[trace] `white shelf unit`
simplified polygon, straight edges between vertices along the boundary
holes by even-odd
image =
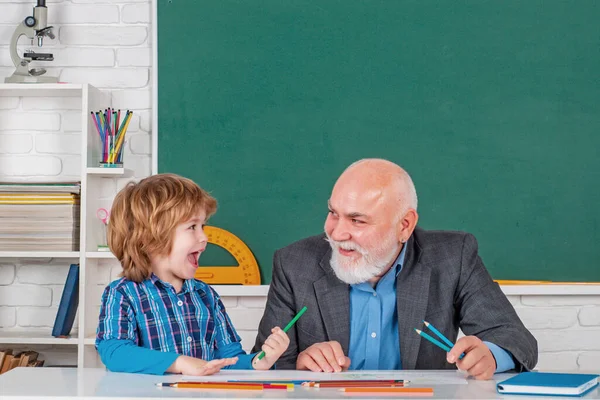
[[[132,171],[124,168],[98,168],[99,157],[101,153],[101,141],[90,116],[90,111],[97,111],[111,106],[111,95],[87,84],[0,84],[0,97],[76,97],[81,99],[81,154],[80,174],[81,188],[80,219],[80,251],[39,252],[33,251],[0,251],[0,260],[5,259],[63,259],[67,262],[78,262],[80,266],[78,316],[71,331],[76,335],[65,339],[52,337],[49,329],[0,329],[0,348],[9,345],[14,347],[36,345],[64,345],[77,347],[77,358],[76,363],[79,368],[94,366],[98,366],[98,357],[93,344],[98,318],[99,303],[97,282],[92,282],[103,259],[116,259],[110,252],[97,252],[98,245],[103,243],[104,230],[101,222],[96,216],[97,208],[104,205],[100,203],[100,179],[113,179],[132,176]]]
[[[78,345],[78,337],[62,338],[54,338],[43,331],[33,330],[16,330],[18,331],[0,332],[0,343],[5,344],[40,344],[63,345]]]

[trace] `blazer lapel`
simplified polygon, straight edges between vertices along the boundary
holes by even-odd
[[[414,240],[414,233],[406,244],[408,246],[406,255],[406,259],[401,271],[398,275],[396,283],[397,305],[398,320],[402,369],[415,369],[421,341],[421,337],[414,331],[414,328],[422,328],[428,304],[429,286],[431,270],[429,266],[419,263],[422,250],[418,243]]]
[[[328,340],[334,340],[339,342],[345,354],[348,355],[349,347],[350,323],[350,304],[349,286],[338,279],[332,269],[329,263],[331,255],[331,250],[329,250],[322,259],[320,265],[326,273],[312,284],[314,288],[317,301],[323,320],[328,338]]]

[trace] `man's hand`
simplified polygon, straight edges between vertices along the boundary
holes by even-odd
[[[208,362],[204,360],[183,355],[178,357],[166,372],[170,372],[185,375],[192,375],[196,376],[211,375],[216,373],[226,366],[235,364],[239,358],[236,357],[212,360]]]
[[[459,339],[451,350],[447,355],[447,361],[450,363],[455,363],[460,370],[466,371],[477,380],[486,380],[491,379],[497,368],[495,359],[488,347],[478,338],[474,336],[466,336]],[[460,361],[458,358],[463,352],[465,355]]]
[[[341,346],[337,341],[330,341],[328,342],[317,343],[312,345],[298,355],[296,368],[299,370],[309,370],[315,372],[339,372],[347,370],[350,366],[351,360],[345,356]]]
[[[266,339],[261,349],[265,352],[265,356],[260,360],[258,360],[258,355],[254,357],[252,364],[253,368],[259,370],[269,370],[289,346],[290,341],[288,336],[280,327],[276,327],[271,330],[272,334]]]

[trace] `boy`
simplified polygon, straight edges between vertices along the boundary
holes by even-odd
[[[96,340],[96,347],[104,364],[112,371],[146,373],[151,374],[178,373],[186,375],[206,375],[216,373],[223,367],[268,370],[288,347],[290,338],[278,327],[274,328],[262,347],[266,355],[260,360],[251,360],[256,354],[246,354],[241,347],[240,340],[217,293],[208,285],[194,278],[198,259],[207,246],[207,238],[202,229],[207,220],[216,210],[216,200],[190,180],[173,174],[158,174],[128,185],[118,193],[113,203],[108,231],[108,245],[123,267],[122,278],[109,284],[103,294]]]

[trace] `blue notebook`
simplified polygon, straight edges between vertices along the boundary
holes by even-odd
[[[599,375],[590,374],[562,373],[525,372],[508,379],[497,384],[498,393],[505,394],[547,395],[572,396],[582,396],[597,386]]]
[[[52,332],[52,336],[57,337],[66,337],[69,335],[73,325],[78,306],[79,296],[79,264],[71,264],[65,283]]]

